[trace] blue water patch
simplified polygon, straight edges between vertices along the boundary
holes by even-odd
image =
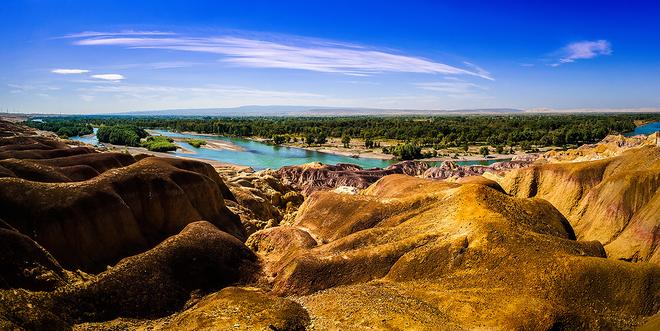
[[[83,142],[91,145],[98,146],[99,142],[96,135],[98,128],[93,128],[93,134],[82,136],[77,136],[69,137],[70,140],[74,140]]]
[[[182,148],[192,152],[184,152],[180,149],[169,153],[174,155],[205,160],[212,160],[227,163],[252,167],[257,170],[269,168],[276,169],[286,166],[315,162],[326,164],[349,163],[358,165],[366,169],[375,168],[384,168],[398,161],[392,160],[386,160],[367,158],[359,158],[318,152],[292,147],[270,145],[257,141],[233,137],[179,133],[165,130],[149,130],[154,134],[177,138],[184,138],[221,141],[234,144],[243,150],[218,150],[204,147],[196,148],[186,142],[180,141],[175,142]],[[511,159],[487,159],[485,160],[453,161],[459,165],[488,165],[498,162],[507,161]],[[70,139],[84,142],[93,145],[99,144],[96,134],[98,129],[94,128],[94,135],[70,137]],[[433,166],[440,166],[442,162],[431,162]]]
[[[660,131],[660,122],[651,122],[651,123],[637,127],[635,130],[624,135],[627,137],[638,135],[642,134],[647,135]]]
[[[202,147],[196,148],[185,142],[176,142],[182,147],[195,153],[186,153],[179,150],[170,154],[187,157],[211,160],[252,167],[254,169],[263,169],[267,168],[276,169],[286,166],[315,162],[320,162],[326,164],[349,163],[356,164],[364,168],[384,168],[396,161],[365,158],[358,158],[306,150],[300,148],[268,145],[257,141],[239,138],[210,135],[187,134],[162,130],[150,130],[154,133],[175,138],[185,138],[224,141],[236,145],[244,150],[239,151],[227,150],[218,150]]]

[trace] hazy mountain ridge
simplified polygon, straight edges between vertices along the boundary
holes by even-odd
[[[431,115],[454,114],[477,114],[520,113],[525,112],[524,110],[508,108],[463,109],[449,110],[432,110],[398,109],[362,108],[354,108],[306,106],[283,106],[279,105],[269,106],[263,106],[249,105],[245,106],[226,108],[213,108],[179,109],[136,111],[115,113],[109,113],[113,115],[150,116],[358,116],[381,115]]]

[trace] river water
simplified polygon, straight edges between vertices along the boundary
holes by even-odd
[[[651,122],[651,123],[637,127],[636,126],[635,130],[629,133],[625,134],[626,137],[643,134],[647,135],[657,132],[655,131],[660,131],[660,122]]]
[[[194,153],[187,153],[180,150],[168,153],[175,155],[206,160],[211,160],[251,167],[257,170],[269,168],[276,169],[284,166],[295,165],[313,162],[320,162],[326,164],[349,163],[356,164],[364,168],[383,168],[397,161],[366,158],[356,158],[313,151],[293,147],[275,146],[252,140],[232,137],[178,133],[165,130],[149,130],[153,133],[175,138],[186,138],[225,141],[241,147],[242,151],[224,150],[218,150],[204,147],[196,148],[187,143],[179,141],[174,143]],[[501,161],[507,161],[507,159],[501,160],[490,159],[475,161],[455,161],[460,165],[486,165]],[[94,134],[80,137],[72,137],[69,139],[81,141],[93,145],[98,145],[95,127]]]

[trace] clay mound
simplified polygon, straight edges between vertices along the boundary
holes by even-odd
[[[45,137],[39,136],[15,136],[13,137],[4,137],[0,138],[0,152],[26,150],[44,150],[68,148],[66,144],[60,141]]]
[[[91,167],[99,173],[101,173],[111,169],[127,166],[136,162],[135,158],[129,154],[121,153],[106,152],[104,153],[95,153],[75,155],[71,156],[45,159],[38,160],[34,160],[35,163],[47,165],[55,167],[65,167],[78,166],[82,165]]]
[[[0,176],[5,177],[15,177],[25,179],[32,181],[47,182],[67,182],[88,180],[108,170],[123,167],[131,164],[136,161],[131,155],[120,153],[89,153],[55,158],[51,159],[40,159],[36,160],[24,159],[12,159],[0,160]]]
[[[21,288],[36,291],[44,291],[51,290],[64,285],[68,282],[69,277],[66,272],[59,264],[49,253],[30,238],[20,233],[0,219],[0,250],[2,253],[0,256],[0,289],[17,288]]]
[[[457,183],[464,184],[478,184],[490,187],[494,189],[503,193],[506,193],[503,189],[499,184],[499,183],[494,180],[480,176],[469,176],[467,177],[462,177],[456,180]]]
[[[31,136],[36,135],[35,130],[27,126],[18,124],[8,121],[0,120],[0,137],[8,137],[23,136],[27,135]]]
[[[660,236],[660,148],[649,146],[626,150],[620,156],[596,161],[536,165],[530,168],[513,171],[500,179],[500,183],[507,192],[520,197],[539,197],[547,200],[563,213],[572,224],[578,238],[584,240],[598,240],[604,244],[609,257],[631,261],[652,261],[660,264],[660,250],[657,249]]]
[[[181,309],[191,297],[211,292],[233,284],[240,284],[253,281],[259,272],[256,256],[236,238],[218,229],[208,222],[201,221],[189,224],[178,234],[167,239],[149,251],[122,260],[115,266],[83,283],[74,283],[51,293],[38,293],[10,296],[0,307],[4,307],[0,315],[20,326],[27,327],[37,324],[69,325],[75,323],[110,320],[119,317],[142,318],[150,318],[166,316]],[[7,292],[0,292],[1,296],[7,296]]]
[[[202,329],[225,330],[237,329],[252,330],[283,330],[300,331],[305,330],[310,321],[308,314],[301,305],[290,300],[269,295],[258,289],[252,288],[245,288],[229,287],[208,296],[191,308],[167,320],[153,325],[154,329],[173,330],[198,330]]]
[[[62,170],[51,166],[43,165],[25,160],[13,159],[7,159],[5,160],[0,160],[0,177],[12,177],[24,179],[31,181],[44,182],[50,182],[54,183],[59,182],[68,182],[73,180]],[[89,171],[79,171],[79,175],[89,175]],[[95,176],[99,173],[92,171]]]
[[[132,255],[149,249],[168,236],[178,233],[185,225],[195,220],[204,219],[242,240],[247,237],[239,219],[224,206],[223,191],[229,191],[210,165],[193,161],[150,157],[128,166],[107,171],[89,180],[69,183],[43,183],[14,178],[0,178],[0,217],[24,234],[28,235],[45,248],[66,268],[98,271],[126,256]]]
[[[38,149],[7,151],[0,152],[0,159],[16,158],[17,159],[43,159],[54,158],[77,155],[83,154],[87,154],[95,152],[94,148],[86,147],[75,147],[73,148],[60,149],[42,150]]]
[[[299,296],[312,317],[316,327],[352,329],[368,326],[375,328],[395,327],[433,329],[459,328],[536,329],[567,328],[571,329],[630,328],[641,323],[660,308],[660,267],[649,264],[634,264],[606,259],[602,245],[594,241],[576,241],[571,226],[558,210],[545,200],[514,198],[488,186],[476,183],[458,184],[393,175],[385,177],[358,195],[318,192],[311,195],[301,208],[293,228],[283,228],[278,236],[286,238],[284,232],[305,231],[323,244],[308,248],[297,246],[288,252],[279,252],[279,261],[267,261],[266,269],[274,274],[273,286],[275,293]],[[352,316],[346,320],[337,316]]]

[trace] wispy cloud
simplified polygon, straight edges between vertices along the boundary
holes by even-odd
[[[61,39],[64,38],[77,38],[100,37],[126,36],[155,36],[176,35],[172,32],[154,31],[145,31],[127,30],[123,30],[125,31],[113,32],[85,31],[83,32],[65,35],[57,38]]]
[[[175,50],[180,51],[209,53],[223,55],[222,62],[243,67],[293,69],[361,76],[387,72],[477,76],[489,80],[494,80],[488,72],[470,63],[466,63],[467,68],[461,68],[419,57],[404,55],[360,45],[301,37],[279,38],[271,38],[241,37],[226,35],[210,37],[193,37],[169,34],[154,34],[100,33],[87,32],[68,36],[76,39],[73,44],[84,46],[118,46],[130,48]]]
[[[50,72],[57,74],[69,75],[70,74],[79,74],[88,73],[89,71],[90,70],[80,69],[54,69]]]
[[[118,74],[98,74],[90,76],[93,78],[110,81],[119,81],[124,79],[126,78],[122,75]]]
[[[11,88],[10,92],[13,93],[20,93],[32,91],[55,91],[60,90],[60,88],[56,86],[43,85],[39,84],[14,84],[11,83],[6,85]]]
[[[606,40],[598,40],[594,41],[583,41],[571,43],[567,45],[559,51],[560,56],[559,61],[550,65],[556,67],[563,64],[575,62],[577,60],[594,58],[603,55],[610,55],[612,52],[612,47],[610,42]]]
[[[421,89],[436,92],[440,92],[452,98],[481,98],[486,97],[481,93],[487,90],[487,88],[477,84],[458,80],[452,80],[450,81],[432,82],[414,83],[415,86]]]

